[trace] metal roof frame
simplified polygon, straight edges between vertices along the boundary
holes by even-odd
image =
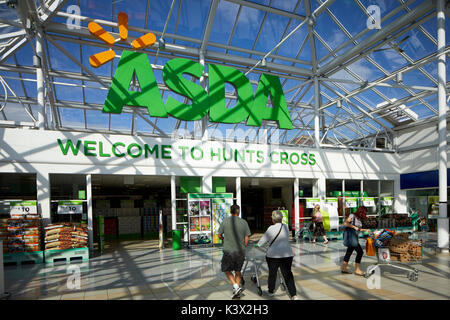
[[[140,51],[154,57],[153,70],[161,70],[163,66],[157,64],[158,59],[170,59],[176,57],[187,57],[198,60],[201,64],[213,63],[233,66],[248,75],[270,73],[279,76],[285,93],[294,128],[292,132],[278,129],[276,122],[264,120],[261,128],[246,127],[245,123],[235,124],[223,139],[235,141],[236,132],[245,128],[245,134],[238,137],[238,141],[244,141],[254,134],[253,141],[257,142],[261,134],[268,134],[269,139],[277,133],[281,144],[330,148],[395,152],[395,132],[397,127],[416,125],[437,118],[438,111],[427,98],[437,94],[437,80],[424,67],[439,59],[437,50],[417,60],[412,59],[406,52],[397,52],[408,64],[390,72],[371,56],[374,50],[390,46],[394,41],[412,30],[417,30],[435,46],[437,39],[422,25],[436,16],[436,0],[422,1],[413,8],[409,8],[416,0],[398,0],[398,6],[383,16],[381,22],[391,21],[376,33],[365,29],[353,35],[333,12],[333,0],[297,0],[291,12],[273,6],[275,2],[270,0],[267,5],[247,0],[210,0],[201,38],[189,37],[178,34],[181,10],[190,0],[172,0],[169,11],[162,30],[148,29],[150,0],[145,0],[145,28],[129,25],[129,31],[143,33],[152,32],[164,40]],[[17,19],[0,18],[0,73],[4,82],[19,81],[23,96],[17,95],[9,85],[7,94],[0,95],[12,104],[20,103],[30,115],[30,122],[9,120],[2,108],[0,115],[0,126],[29,126],[41,129],[73,130],[167,137],[179,137],[179,131],[183,128],[183,138],[216,139],[216,135],[225,129],[223,125],[209,122],[207,117],[194,123],[176,120],[170,129],[165,128],[164,121],[147,116],[145,107],[124,107],[123,112],[131,115],[130,130],[114,130],[109,114],[107,129],[103,131],[89,126],[87,114],[89,110],[102,110],[102,104],[87,102],[86,90],[108,90],[115,69],[111,63],[109,76],[96,74],[83,60],[84,47],[109,48],[98,41],[83,27],[76,29],[58,21],[62,18],[76,18],[85,24],[93,20],[103,26],[112,28],[111,34],[118,39],[115,2],[112,2],[112,20],[92,18],[63,11],[70,1],[66,0],[35,0],[21,2],[16,6]],[[250,49],[231,45],[243,8],[258,10],[263,16]],[[217,12],[222,1],[238,7],[228,40],[224,44],[210,38]],[[276,45],[265,52],[256,49],[266,21],[274,15],[286,18],[287,23]],[[333,49],[315,28],[319,15],[327,15],[346,39]],[[61,70],[52,65],[49,44],[79,68],[79,72]],[[280,47],[300,29],[306,29],[306,35],[298,45],[297,55],[289,56],[281,53]],[[354,62],[363,61],[383,75],[377,79],[369,81],[349,68]],[[81,109],[84,116],[82,127],[64,125],[60,110]],[[407,84],[397,80],[404,74],[416,70],[434,85]],[[32,46],[31,56],[39,55],[35,65],[18,65],[17,53],[26,45]],[[57,90],[61,87],[79,87],[82,95],[77,102],[58,98]],[[424,106],[433,115],[428,119],[415,120],[407,111],[419,105]],[[379,88],[397,89],[406,94],[394,101]],[[387,103],[381,106],[361,98],[362,93],[374,94]],[[25,84],[36,82],[39,94],[33,97]],[[234,90],[225,94],[228,108],[237,98]],[[151,134],[138,129],[138,117],[152,129]],[[65,43],[77,44],[79,57],[65,48]],[[386,148],[377,148],[374,142],[377,137],[386,138]],[[316,46],[319,42],[328,52],[322,57],[318,58]],[[356,6],[370,18],[369,13],[360,0],[355,0]],[[308,44],[310,60],[299,59]],[[157,85],[164,97],[169,91],[163,82]],[[129,48],[121,42],[112,47],[119,51]],[[339,71],[345,71],[349,78],[334,77]],[[206,87],[207,72],[200,78],[200,84]],[[174,33],[167,32],[169,24],[174,25]],[[304,15],[297,13],[300,6],[304,7]],[[450,52],[450,45],[443,50],[447,56]],[[358,86],[351,91],[347,85]],[[39,75],[35,80],[31,74]]]

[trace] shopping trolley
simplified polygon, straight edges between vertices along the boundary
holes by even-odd
[[[259,279],[259,270],[261,266],[265,261],[266,251],[259,247],[255,245],[256,246],[251,246],[247,247],[245,257],[245,262],[242,270],[242,284],[245,285],[244,275],[247,269],[253,267],[253,272],[250,277],[251,281],[257,285],[258,293],[259,296],[262,296],[262,292],[261,285]],[[280,280],[280,285],[283,291],[287,289],[283,278],[279,269],[277,276],[278,276]],[[249,266],[250,261],[253,265]]]
[[[299,236],[299,238],[304,239],[306,236],[308,239],[311,243],[314,237],[314,222],[305,222],[304,225],[304,227],[300,229]]]
[[[377,245],[374,240],[375,254],[377,257],[377,263],[373,265],[368,266],[366,274],[367,278],[374,274],[377,268],[384,266],[389,266],[395,269],[405,271],[407,278],[411,281],[416,282],[418,279],[419,270],[413,266],[422,263],[423,253],[423,240],[404,240],[403,244],[406,248],[400,252],[392,247],[391,241],[392,243],[396,240],[395,236],[381,244]],[[405,249],[410,248],[412,249]]]

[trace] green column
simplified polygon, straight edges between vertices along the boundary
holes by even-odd
[[[175,250],[180,250],[181,248],[181,231],[179,230],[173,230],[172,243],[172,249]]]

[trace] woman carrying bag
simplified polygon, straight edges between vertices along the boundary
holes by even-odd
[[[344,245],[347,249],[341,271],[344,274],[349,274],[353,273],[347,270],[348,263],[352,254],[355,249],[357,253],[355,261],[355,275],[361,276],[365,276],[365,274],[360,268],[360,264],[362,257],[364,253],[359,243],[358,236],[359,231],[371,231],[368,229],[362,229],[362,220],[366,219],[367,208],[361,205],[354,214],[350,214],[344,223],[345,228],[344,233]]]
[[[320,205],[316,205],[314,208],[314,213],[312,219],[313,222],[315,227],[314,228],[314,234],[312,242],[315,243],[318,236],[322,236],[324,240],[324,244],[328,244],[328,239],[327,239],[325,230],[323,224],[323,220],[322,215],[320,209]]]
[[[256,246],[260,247],[269,242],[269,246],[266,255],[266,260],[269,268],[268,285],[268,295],[273,297],[278,268],[281,268],[281,272],[285,281],[289,294],[292,300],[298,300],[296,293],[296,289],[293,275],[291,269],[294,255],[291,247],[289,243],[289,231],[287,226],[282,223],[283,215],[279,210],[272,211],[272,217],[273,225],[269,227]]]

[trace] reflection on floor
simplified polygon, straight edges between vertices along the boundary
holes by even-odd
[[[7,292],[11,292],[11,299],[105,300],[128,299],[141,300],[153,299],[214,300],[230,300],[232,288],[220,270],[220,261],[223,253],[220,248],[185,249],[174,251],[169,247],[160,251],[155,241],[122,241],[111,245],[104,255],[93,258],[87,263],[76,263],[52,266],[36,265],[13,267],[5,267],[5,283]],[[424,235],[426,246],[422,262],[414,266],[419,270],[419,276],[416,282],[408,280],[406,272],[388,267],[381,267],[381,277],[367,279],[353,274],[349,275],[341,274],[340,265],[345,252],[342,241],[330,241],[327,245],[291,240],[295,255],[293,269],[298,295],[301,300],[332,299],[432,299],[450,299],[450,258],[448,254],[435,254],[432,234]],[[282,286],[278,286],[274,297],[259,296],[256,284],[250,280],[253,270],[244,271],[245,289],[240,300],[278,299],[285,300],[289,299]],[[248,256],[255,259],[257,265],[260,265],[259,277],[264,292],[267,288],[267,266],[264,260],[264,252],[255,251]],[[376,262],[376,258],[364,256],[361,266],[364,270]],[[361,240],[362,247],[366,241]],[[252,240],[260,237],[255,235]]]

